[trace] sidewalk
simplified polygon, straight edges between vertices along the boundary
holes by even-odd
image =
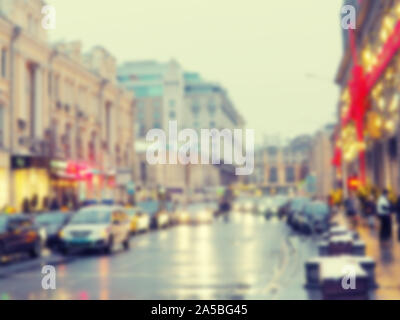
[[[375,229],[371,230],[365,223],[362,218],[355,230],[359,233],[360,237],[366,244],[366,255],[374,259],[376,263],[376,281],[379,287],[377,289],[375,293],[378,300],[400,300],[400,243],[397,239],[397,230],[398,226],[393,215],[392,232],[392,242],[382,246],[379,240],[379,221],[375,220]],[[339,213],[334,217],[333,221],[336,221],[340,224],[348,226],[351,229],[343,213]]]

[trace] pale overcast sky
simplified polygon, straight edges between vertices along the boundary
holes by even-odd
[[[248,128],[256,129],[257,141],[265,134],[270,135],[280,133],[284,138],[303,133],[311,133],[327,123],[334,120],[335,106],[338,96],[338,89],[333,81],[342,52],[340,21],[341,0],[143,0],[54,0],[46,2],[55,5],[57,16],[56,30],[51,31],[51,40],[81,40],[85,48],[100,44],[113,53],[120,63],[127,60],[155,59],[163,62],[175,57],[187,71],[199,71],[205,79],[219,82],[227,88],[234,103],[246,120]],[[314,78],[306,76],[313,73]]]

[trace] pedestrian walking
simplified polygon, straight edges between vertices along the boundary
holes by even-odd
[[[390,239],[392,234],[391,211],[392,208],[388,199],[388,191],[386,188],[382,193],[380,197],[378,198],[377,207],[377,212],[380,222],[380,231],[379,235],[381,241],[386,241]]]

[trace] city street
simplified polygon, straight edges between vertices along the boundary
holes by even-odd
[[[193,226],[183,225],[136,236],[132,238],[130,252],[118,251],[111,256],[92,253],[78,256],[56,266],[57,276],[57,290],[43,290],[41,286],[42,275],[40,266],[28,270],[11,274],[0,279],[0,298],[5,299],[308,299],[307,292],[303,289],[304,281],[304,260],[316,255],[316,242],[311,238],[293,234],[284,222],[275,219],[267,220],[263,217],[250,214],[231,214],[227,217],[216,218],[213,224]]]

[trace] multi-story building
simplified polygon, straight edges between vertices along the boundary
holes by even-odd
[[[244,120],[235,109],[225,89],[217,84],[206,81],[197,73],[185,72],[176,60],[172,60],[166,63],[159,63],[155,61],[149,61],[127,62],[118,68],[118,80],[129,90],[135,92],[137,138],[143,141],[137,141],[141,146],[146,145],[144,139],[148,131],[153,128],[160,128],[168,132],[169,121],[176,121],[178,129],[190,128],[195,129],[199,132],[201,128],[231,129],[244,127]],[[138,148],[138,160],[136,164],[136,171],[141,173],[136,178],[143,186],[152,187],[156,185],[164,185],[173,190],[184,190],[187,176],[195,177],[198,174],[173,174],[171,179],[164,180],[161,174],[153,175],[157,172],[164,172],[162,168],[156,170],[154,166],[150,166],[145,159],[145,148]],[[224,166],[201,165],[198,169],[193,169],[198,166],[190,166],[190,169],[184,166],[177,165],[176,170],[184,172],[191,170],[203,170],[203,185],[207,186],[207,181],[212,181],[216,185],[230,182],[234,171]],[[215,180],[214,170],[220,170],[220,181]],[[198,183],[195,187],[193,177],[189,186],[198,190]],[[169,172],[174,172],[170,167]]]
[[[138,138],[144,138],[148,130],[155,128],[167,129],[169,120],[177,120],[178,129],[187,128],[199,129],[204,128],[243,128],[244,120],[234,107],[225,89],[220,85],[206,81],[197,73],[185,72],[174,59],[167,63],[160,63],[153,61],[128,62],[118,67],[118,79],[127,89],[135,92],[135,103],[137,107],[137,121]]]
[[[371,183],[381,188],[390,187],[398,192],[400,188],[399,159],[399,102],[400,46],[400,1],[380,1],[366,0],[359,3],[357,7],[357,29],[344,31],[345,48],[336,77],[336,81],[341,89],[340,99],[338,105],[338,123],[340,131],[336,140],[336,151],[340,151],[342,157],[335,164],[342,170],[343,186],[347,186],[350,178],[353,182],[356,177],[360,183]]]
[[[304,182],[309,174],[311,143],[311,136],[305,135],[296,138],[282,145],[279,141],[269,142],[258,148],[255,154],[255,170],[251,177],[250,182],[254,183],[266,193],[274,194],[275,193],[293,193],[299,190],[300,183]]]
[[[313,138],[312,143],[310,165],[310,174],[315,177],[315,196],[321,199],[327,199],[327,198],[335,185],[335,174],[333,166],[332,168],[333,148],[331,137],[334,131],[334,125],[329,124],[317,131]]]
[[[132,179],[133,161],[133,94],[118,86],[116,78],[116,60],[105,49],[97,47],[85,55],[81,53],[80,43],[60,43],[53,46],[48,45],[46,32],[41,26],[41,9],[44,4],[41,0],[26,1],[20,0],[0,1],[0,36],[2,76],[0,80],[1,93],[0,122],[0,184],[3,191],[0,206],[7,204],[14,206],[19,210],[24,202],[30,202],[36,209],[41,207],[52,198],[56,197],[62,202],[92,198],[125,197],[123,185]],[[119,190],[119,194],[115,194],[114,190]]]
[[[241,129],[244,125],[244,120],[236,110],[231,101],[226,90],[221,86],[215,83],[205,81],[196,73],[185,73],[184,77],[185,81],[185,97],[184,122],[186,126],[198,130],[203,128],[230,129]]]

